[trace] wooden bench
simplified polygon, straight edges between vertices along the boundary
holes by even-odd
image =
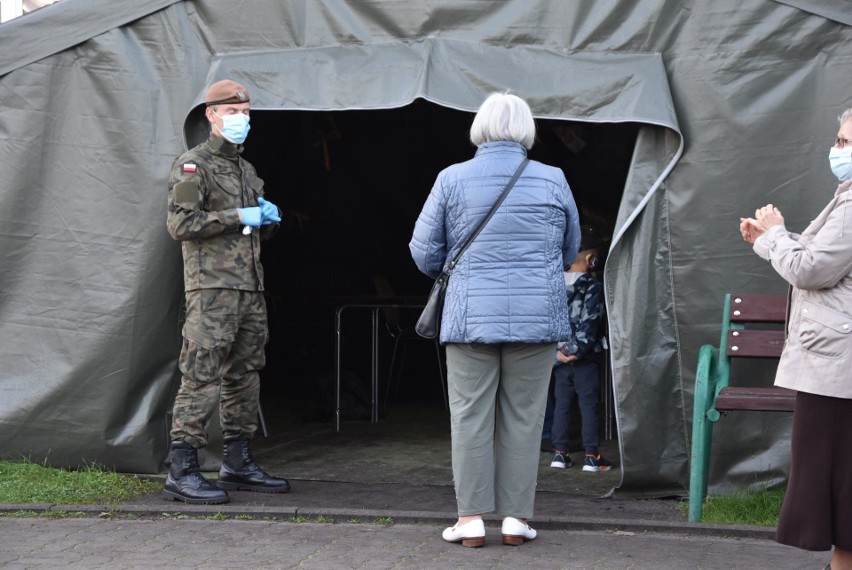
[[[786,295],[727,294],[725,298],[720,345],[724,351],[710,344],[700,347],[695,382],[689,500],[689,522],[698,522],[701,516],[703,500],[706,494],[713,424],[719,420],[722,413],[741,410],[756,411],[793,411],[796,392],[782,388],[766,387],[730,386],[731,359],[746,358],[779,359],[783,348],[785,337],[784,325],[787,311]]]

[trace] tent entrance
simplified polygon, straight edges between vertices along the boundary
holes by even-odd
[[[374,276],[383,276],[398,294],[425,295],[432,283],[412,264],[407,247],[415,221],[439,171],[450,164],[469,159],[475,150],[467,139],[473,113],[449,109],[420,99],[397,109],[333,111],[252,111],[252,130],[244,154],[265,181],[266,196],[284,209],[284,223],[278,235],[264,245],[263,254],[269,311],[270,339],[262,384],[262,401],[266,410],[291,410],[307,419],[330,420],[334,399],[334,310],[347,299],[376,295]],[[574,192],[584,222],[596,224],[606,236],[612,233],[639,127],[637,123],[586,123],[556,120],[538,120],[538,141],[530,153],[531,158],[562,168]],[[351,312],[344,322],[343,369],[353,408],[343,412],[359,417],[358,394],[366,394],[369,409],[370,347],[370,315]],[[444,404],[434,379],[438,369],[434,352],[426,342],[408,347],[395,401],[440,407]],[[383,396],[392,347],[390,337],[381,330],[380,377]],[[414,311],[404,317],[417,319]]]

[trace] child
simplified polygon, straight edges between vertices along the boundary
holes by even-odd
[[[552,468],[566,468],[572,465],[568,451],[568,429],[574,397],[578,396],[582,422],[582,437],[586,455],[584,460],[583,471],[594,472],[610,470],[613,465],[599,455],[599,357],[605,342],[599,334],[600,324],[605,308],[601,283],[589,273],[597,267],[601,241],[592,228],[583,227],[580,250],[574,262],[564,273],[570,322],[573,335],[570,341],[558,344],[554,382],[555,404],[551,432],[555,453],[551,464]]]

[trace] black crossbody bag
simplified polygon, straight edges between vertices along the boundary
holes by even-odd
[[[518,179],[530,160],[526,157],[520,164],[512,177],[486,216],[476,229],[468,238],[451,261],[445,265],[443,270],[436,280],[430,292],[425,306],[415,326],[415,331],[423,338],[432,339],[436,338],[440,332],[443,307],[449,278],[453,269],[462,255],[471,244],[494,214]]]

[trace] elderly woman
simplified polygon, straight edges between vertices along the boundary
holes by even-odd
[[[791,286],[791,303],[788,317],[787,338],[775,379],[776,385],[797,391],[792,434],[792,466],[776,538],[777,542],[809,550],[835,550],[828,568],[835,570],[852,569],[852,400],[852,231],[852,209],[849,205],[852,182],[852,108],[840,115],[840,129],[829,154],[831,169],[840,182],[831,201],[800,236],[786,230],[781,212],[771,204],[757,210],[754,217],[741,219],[740,229],[743,237]]]
[[[567,339],[570,333],[562,272],[576,257],[580,235],[577,209],[563,172],[531,160],[508,196],[450,273],[439,340],[446,346],[452,441],[452,459],[459,520],[443,532],[443,539],[474,548],[485,544],[483,513],[502,513],[502,543],[516,545],[537,537],[526,521],[532,516],[545,403],[557,340]],[[493,93],[482,103],[471,126],[470,141],[479,148],[471,160],[451,166],[440,172],[414,228],[409,250],[420,271],[434,279],[482,221],[532,147],[535,137],[535,123],[527,103],[512,94]]]

